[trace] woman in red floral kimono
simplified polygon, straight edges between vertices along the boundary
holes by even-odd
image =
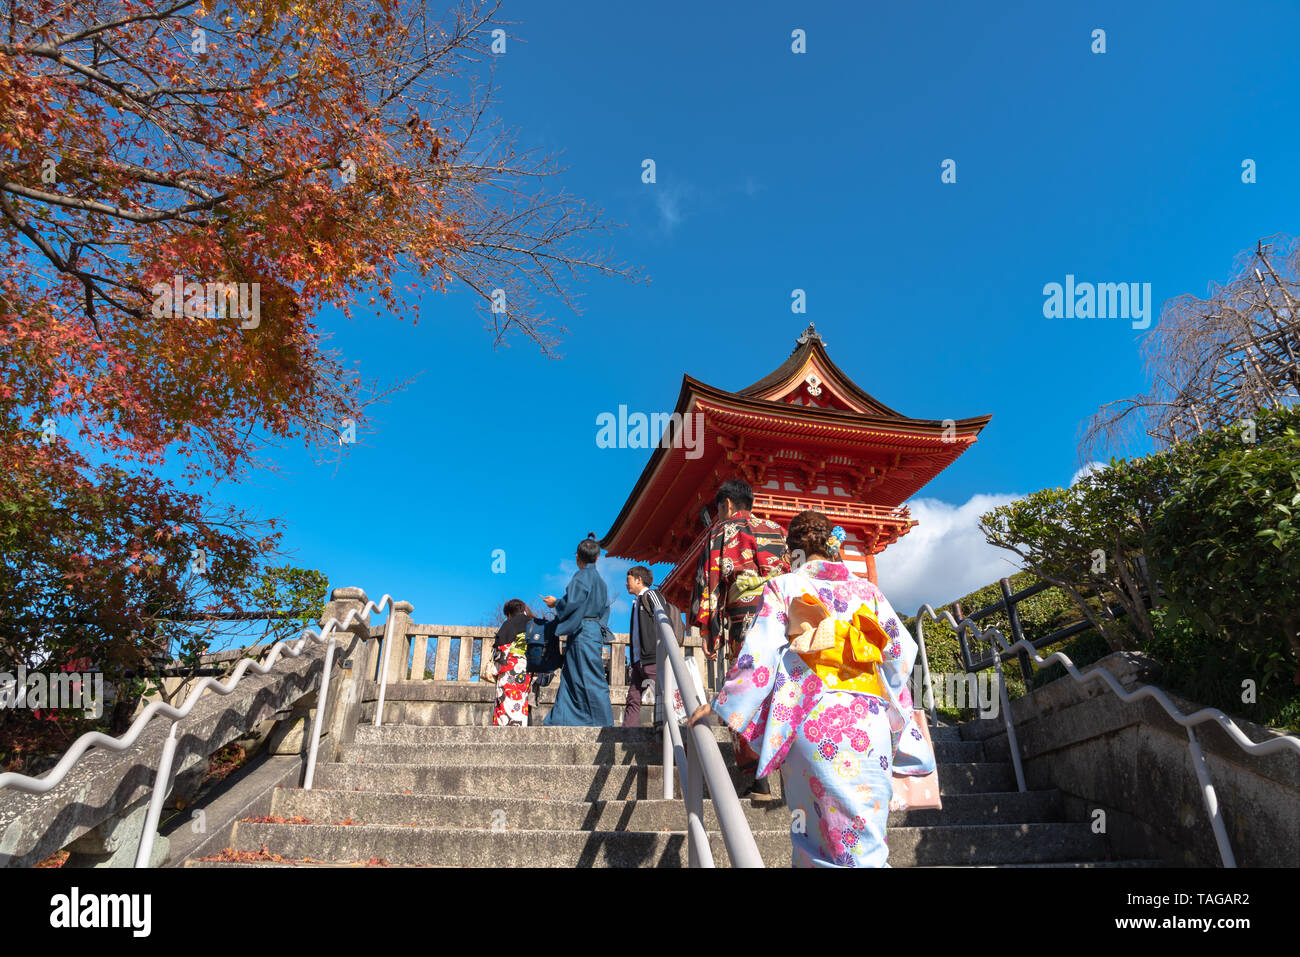
[[[532,676],[526,669],[526,624],[532,616],[522,599],[512,599],[502,608],[507,619],[498,630],[494,640],[494,663],[496,671],[496,704],[494,712],[494,724],[498,726],[528,726],[528,697]]]

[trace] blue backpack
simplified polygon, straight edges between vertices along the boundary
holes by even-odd
[[[562,658],[560,653],[559,638],[555,631],[555,620],[546,620],[534,618],[526,624],[526,667],[528,672],[534,674],[544,674],[552,672],[560,668],[562,664]]]

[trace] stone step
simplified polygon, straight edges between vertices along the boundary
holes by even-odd
[[[604,745],[662,747],[660,735],[647,726],[631,728],[614,727],[596,728],[555,727],[433,726],[402,724],[375,726],[366,723],[357,729],[355,744],[387,746],[404,744],[434,746],[446,743],[460,744],[509,745],[543,743],[550,745],[583,743]],[[959,738],[934,740],[936,757],[940,764],[955,763],[981,763],[985,761],[983,745],[977,741],[964,741]],[[730,732],[716,725],[712,728],[715,740],[725,746],[731,744]]]
[[[944,798],[948,795],[1015,791],[1016,785],[1013,770],[1009,765],[984,762],[949,762],[943,764],[939,769],[940,796]]]
[[[426,726],[490,726],[493,718],[494,704],[489,702],[386,701],[384,709],[384,724],[402,724]],[[532,709],[529,719],[538,724],[549,713],[550,705],[544,705],[539,709]],[[616,726],[622,723],[624,707],[621,701],[612,705],[612,716]],[[368,702],[362,712],[363,721],[369,722],[374,719],[372,703]],[[648,727],[653,720],[643,707],[642,716],[642,725]]]
[[[416,794],[319,790],[305,791],[296,788],[275,790],[270,815],[285,818],[302,817],[317,823],[334,823],[349,819],[367,825],[419,825],[444,828],[491,829],[495,819],[499,826],[524,829],[599,830],[655,830],[684,828],[684,803],[651,798],[637,800],[588,802],[489,796]],[[1061,798],[1057,791],[946,796],[943,809],[891,812],[888,827],[1054,822],[1061,817]],[[745,800],[741,802],[752,829],[786,829],[790,822],[788,809],[782,801],[761,803]],[[715,829],[718,824],[712,801],[705,801],[705,825]]]
[[[453,765],[437,767],[422,763],[390,764],[330,764],[318,765],[315,785],[338,790],[371,790],[442,794],[504,795],[572,800],[631,799],[661,795],[663,767],[649,764],[523,765]],[[945,765],[940,775],[940,795],[1008,791],[1015,789],[1012,772],[1008,765],[980,763],[957,763]],[[675,786],[680,789],[679,776],[675,775]]]
[[[482,682],[407,682],[389,683],[385,693],[384,724],[485,726],[491,723],[495,700],[495,685]],[[540,722],[547,715],[555,700],[559,684],[558,679],[529,698],[540,703],[530,711],[533,722]],[[621,724],[628,692],[626,686],[610,688],[610,700],[615,724]],[[373,720],[378,685],[372,682],[368,686],[366,703],[362,710],[362,721],[367,724]],[[644,727],[653,722],[653,705],[643,705],[641,717]]]
[[[662,739],[654,737],[619,740],[561,743],[543,740],[529,741],[502,739],[474,741],[381,743],[354,743],[343,747],[340,759],[341,763],[362,764],[424,764],[439,766],[492,763],[506,765],[531,765],[662,764]],[[976,763],[983,758],[983,747],[977,742],[940,742],[935,744],[936,757],[941,766],[951,763]],[[733,761],[733,745],[729,740],[719,743],[720,752],[729,764]]]
[[[1063,806],[1060,792],[1054,789],[1038,791],[1003,791],[960,793],[941,793],[942,809],[924,809],[890,813],[888,826],[942,826],[1061,822],[1063,815]]]
[[[422,764],[326,764],[316,767],[316,787],[346,791],[393,791],[431,794],[496,796],[508,794],[517,797],[589,801],[645,798],[662,795],[663,767],[646,765],[520,765],[516,766],[478,765],[434,767]],[[676,794],[680,796],[680,780],[675,780]]]
[[[385,692],[385,701],[428,701],[486,703],[495,702],[496,691],[494,684],[477,680],[469,682],[411,681],[389,683]],[[530,700],[539,700],[544,704],[554,703],[561,682],[558,677],[545,688],[530,690]],[[611,703],[622,703],[627,699],[627,686],[609,688]],[[378,682],[367,682],[366,701],[378,693]]]
[[[958,742],[964,740],[961,734],[960,725],[941,725],[929,727],[932,741],[936,743],[943,742]]]
[[[206,869],[237,868],[349,868],[372,867],[394,867],[410,869],[419,869],[429,866],[418,864],[405,864],[393,865],[386,862],[379,864],[371,864],[359,861],[307,861],[291,860],[275,861],[263,860],[241,861],[220,861],[192,859],[184,862],[184,867]]]
[[[620,832],[540,830],[494,831],[391,826],[363,826],[256,824],[240,822],[232,835],[232,847],[238,851],[258,851],[264,846],[268,853],[292,859],[311,858],[319,862],[382,860],[391,865],[415,865],[445,867],[685,867],[687,862],[685,831]],[[755,839],[764,860],[784,867],[790,860],[789,830],[757,832]],[[716,864],[727,867],[729,861],[721,835],[714,831],[708,835]]]
[[[495,684],[476,680],[468,682],[415,681],[389,682],[385,694],[385,700],[408,700],[478,702],[495,702]],[[554,703],[562,680],[558,677],[544,688],[530,690],[530,696],[544,704]],[[627,686],[610,686],[611,703],[623,703],[627,696]],[[365,693],[367,700],[377,694],[378,682],[367,682]]]
[[[677,867],[686,865],[686,840],[684,831],[482,830],[381,825],[283,824],[238,822],[232,836],[232,849],[245,852],[262,850],[287,858],[342,862],[380,859],[391,864],[422,864],[432,866],[549,867]],[[1107,859],[1108,844],[1086,824],[1018,824],[940,827],[899,827],[890,832],[890,864],[895,867],[1054,862]],[[786,866],[791,856],[789,829],[755,831],[754,839],[767,866]],[[709,833],[716,864],[724,865],[729,861],[719,832]]]
[[[1020,863],[952,865],[947,866],[975,869],[990,868],[1162,868],[1166,866],[1162,861],[1155,859],[1126,859],[1120,860],[1085,861],[1063,861]]]
[[[1071,860],[1106,860],[1110,855],[1110,846],[1104,836],[1093,833],[1089,823],[1050,823],[901,827],[887,832],[891,866],[953,866],[977,864],[988,865],[1043,863]]]
[[[1037,863],[1013,863],[997,865],[927,865],[916,869],[930,869],[953,868],[963,869],[1024,868],[1160,868],[1165,866],[1162,861],[1135,859],[1107,861],[1072,861]],[[385,863],[381,865],[371,865],[361,862],[322,862],[284,861],[280,862],[260,861],[249,862],[186,861],[185,868],[242,868],[251,867],[274,868],[342,868],[376,866],[418,869],[427,865],[406,864],[394,865]]]
[[[943,767],[948,764],[955,763],[996,763],[988,762],[983,745],[978,742],[935,740],[932,744],[941,777]]]
[[[492,830],[495,822],[497,828],[542,830],[657,831],[685,828],[685,807],[683,801],[657,798],[588,801],[470,795],[447,795],[281,789],[273,793],[271,816],[286,818],[302,817],[314,823],[335,823],[349,819],[364,825],[395,825]],[[790,827],[789,813],[782,802],[756,803],[746,800],[741,803],[752,829],[781,829]],[[718,827],[712,801],[705,801],[706,827]]]
[[[633,728],[611,727],[546,727],[538,725],[522,727],[470,726],[425,726],[405,724],[376,726],[365,724],[357,727],[355,744],[372,744],[505,743],[544,743],[553,744],[594,743],[643,744],[660,742],[660,735],[647,726]],[[731,740],[726,728],[714,727],[714,738],[720,742]]]
[[[662,746],[657,740],[635,743],[509,743],[355,744],[343,746],[339,763],[368,765],[375,764],[420,764],[436,767],[492,764],[507,765],[642,765],[662,763]],[[730,756],[730,744],[719,746],[726,749],[724,756]]]

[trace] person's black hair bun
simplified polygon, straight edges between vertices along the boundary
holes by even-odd
[[[594,532],[589,531],[587,534],[587,539],[595,540],[595,537]]]

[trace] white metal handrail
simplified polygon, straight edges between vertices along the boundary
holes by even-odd
[[[703,809],[704,784],[707,784],[732,866],[760,868],[764,865],[711,726],[701,722],[689,728],[691,747],[686,749],[671,708],[674,692],[679,691],[687,714],[691,715],[707,702],[699,700],[663,605],[656,591],[649,591],[650,601],[655,610],[658,650],[659,700],[663,702],[663,747],[664,799],[672,800],[674,764],[683,779],[683,792],[687,815],[688,863],[691,867],[715,867],[704,824]]]
[[[1004,654],[1024,653],[1040,669],[1059,662],[1079,685],[1098,680],[1102,681],[1126,704],[1146,698],[1154,699],[1177,724],[1186,729],[1194,768],[1224,867],[1235,868],[1236,864],[1206,760],[1195,732],[1195,726],[1214,720],[1242,750],[1254,755],[1263,756],[1289,750],[1300,756],[1300,737],[1285,735],[1262,742],[1252,741],[1221,709],[1203,708],[1189,715],[1183,713],[1161,688],[1150,685],[1138,685],[1134,691],[1128,692],[1106,668],[1095,668],[1086,674],[1081,673],[1067,655],[1058,651],[1043,659],[1029,640],[1022,639],[1009,646],[997,628],[982,630],[969,618],[958,623],[947,610],[941,616],[960,635],[962,629],[973,631],[978,640],[988,640],[993,650],[993,661],[998,673],[1003,705],[1003,718],[1020,790],[1026,790],[1020,763],[1019,748],[1002,675],[1001,662]],[[924,614],[934,621],[941,617],[926,603],[917,611],[915,623],[924,662]],[[935,702],[926,665],[926,691],[933,716]]]
[[[289,638],[275,642],[263,664],[250,658],[243,658],[224,682],[205,676],[195,686],[182,706],[178,708],[161,701],[152,702],[135,719],[126,732],[116,738],[96,731],[79,736],[51,771],[37,778],[14,772],[0,773],[0,789],[9,788],[26,793],[44,794],[60,784],[80,758],[93,746],[122,752],[132,746],[155,716],[170,718],[172,723],[163,749],[150,800],[149,810],[136,855],[135,867],[147,867],[169,783],[174,754],[178,744],[177,731],[179,723],[191,713],[205,691],[211,690],[222,696],[230,695],[249,669],[262,676],[270,673],[282,652],[289,657],[300,657],[307,642],[327,643],[303,787],[306,791],[312,788],[322,722],[324,718],[337,631],[346,629],[357,619],[388,607],[389,639],[393,617],[391,595],[385,594],[378,603],[369,600],[362,609],[351,608],[341,623],[337,617],[331,617],[319,632],[307,628],[291,646]],[[388,638],[383,649],[386,676]],[[382,711],[382,684],[379,704]]]

